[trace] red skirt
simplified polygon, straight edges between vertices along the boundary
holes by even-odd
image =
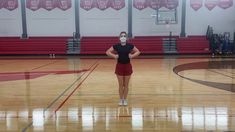
[[[116,65],[115,74],[119,75],[120,76],[129,76],[133,73],[132,68],[132,67],[131,63],[124,64],[118,63]]]

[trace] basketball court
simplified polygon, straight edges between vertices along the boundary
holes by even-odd
[[[115,131],[119,132],[130,131],[214,131],[235,131],[235,101],[234,72],[235,63],[233,58],[212,58],[208,56],[167,56],[141,57],[132,60],[132,63],[134,72],[131,78],[129,86],[128,106],[119,106],[118,83],[114,72],[116,61],[105,57],[96,57],[98,58],[75,56],[58,56],[51,58],[45,56],[29,57],[17,57],[12,56],[8,57],[0,57],[0,63],[1,67],[0,72],[0,130],[3,131],[64,131]]]

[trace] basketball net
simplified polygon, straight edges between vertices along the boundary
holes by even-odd
[[[170,21],[168,20],[165,21],[166,29],[169,29],[170,25]]]

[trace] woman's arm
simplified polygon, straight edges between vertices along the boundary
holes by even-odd
[[[110,47],[106,52],[106,55],[115,59],[119,58],[118,57],[118,54],[115,54],[112,52],[116,51],[112,48],[114,47]]]
[[[132,51],[133,52],[129,54],[129,57],[130,59],[135,57],[139,56],[140,52],[134,45],[134,47]]]

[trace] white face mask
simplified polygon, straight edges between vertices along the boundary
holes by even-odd
[[[121,43],[125,43],[127,39],[126,37],[120,37],[120,39]]]

